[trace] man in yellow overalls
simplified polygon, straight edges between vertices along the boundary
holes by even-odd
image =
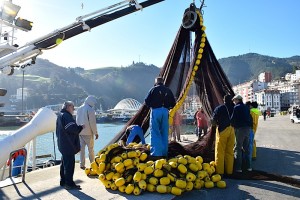
[[[234,129],[231,125],[230,121],[234,106],[232,102],[232,97],[229,95],[225,95],[223,101],[224,99],[224,104],[217,107],[215,109],[212,116],[212,125],[217,126],[216,129],[215,155],[216,173],[223,175],[225,170],[225,174],[230,175],[233,173],[234,157],[234,150],[233,152],[235,141],[235,134]]]
[[[257,102],[255,101],[256,102],[252,102],[251,105],[250,113],[252,117],[253,121],[253,134],[254,132],[253,142],[252,151],[250,151],[250,156],[252,153],[252,159],[255,160],[256,158],[256,142],[254,138],[255,138],[255,135],[257,130],[258,124],[258,120],[261,112],[259,111]]]

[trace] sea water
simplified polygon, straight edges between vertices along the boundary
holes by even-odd
[[[38,136],[36,140],[36,155],[41,155],[52,154],[53,158],[58,160],[62,157],[57,147],[57,139],[55,133],[56,132],[51,132]],[[95,152],[96,153],[105,147],[116,135],[119,131],[121,131],[125,124],[97,124],[98,134],[99,132],[99,137],[96,141],[95,139],[95,144],[94,148]],[[15,132],[17,130],[11,130],[11,128],[7,128],[10,130],[3,130],[3,128],[1,128],[0,133],[0,140],[2,140]],[[76,156],[76,160],[79,160],[79,152]],[[88,159],[87,147],[86,149],[86,156]]]
[[[57,139],[55,133],[56,132],[51,132],[38,136],[36,140],[36,154],[37,156],[42,155],[51,154],[55,160],[59,160],[61,159],[61,155],[58,149],[57,144]],[[115,137],[117,133],[119,133],[126,124],[120,124],[122,123],[118,124],[97,124],[98,134],[99,132],[99,137],[95,142],[94,149],[95,153],[96,153],[101,150]],[[1,127],[0,132],[0,140],[2,140],[15,132],[17,130],[11,130],[17,128],[6,128],[6,130],[5,131],[3,127]],[[181,134],[184,134],[189,133],[194,131],[194,126],[182,126],[181,129]],[[145,137],[146,143],[150,143],[150,137]],[[78,162],[79,159],[79,153],[75,155],[75,158]],[[86,158],[88,158],[88,151],[86,147]],[[149,135],[148,131],[145,135]],[[45,159],[40,160],[44,162]]]

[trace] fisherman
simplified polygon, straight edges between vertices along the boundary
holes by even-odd
[[[174,96],[171,90],[163,84],[163,78],[158,76],[155,80],[155,85],[150,90],[147,95],[145,99],[145,104],[151,109],[150,120],[150,139],[151,147],[150,152],[151,156],[156,157],[166,157],[168,154],[168,142],[169,120],[169,109],[172,109],[176,104]]]
[[[139,137],[141,142],[143,143],[141,144],[145,144],[145,140],[143,130],[139,125],[131,125],[127,127],[126,131],[126,135],[129,135],[127,141],[126,140],[126,145],[130,144],[129,143],[133,142],[136,136],[138,136]]]
[[[251,106],[250,113],[252,117],[253,123],[253,131],[254,135],[253,136],[253,140],[252,145],[250,140],[250,146],[252,146],[252,151],[250,148],[250,155],[252,155],[252,160],[255,160],[256,158],[256,146],[255,135],[257,130],[258,124],[258,120],[261,112],[259,111],[258,107],[258,103],[255,101],[251,103]]]
[[[251,124],[250,128],[249,141],[248,154],[244,153],[245,152],[246,152],[243,148],[243,165],[247,164],[247,162],[249,162],[248,166],[250,167],[248,168],[252,168],[252,151],[253,147],[254,133],[253,128],[254,124],[252,115],[251,111],[252,105],[251,101],[248,101],[244,104],[246,105],[250,112],[250,116]]]
[[[233,126],[235,130],[235,136],[236,140],[234,148],[234,156],[235,160],[234,162],[235,168],[235,172],[239,173],[243,172],[242,171],[243,153],[247,155],[249,152],[249,136],[252,123],[250,116],[250,111],[243,102],[243,97],[239,95],[235,95],[232,99],[235,105],[231,119],[231,123]],[[246,160],[245,165],[246,163],[245,169],[246,167],[247,171],[252,171],[249,160]]]
[[[180,114],[179,115],[180,110],[177,110],[174,114],[172,128],[172,135],[173,141],[174,141],[178,140],[176,141],[181,142],[180,129],[181,124],[182,122],[182,118]]]
[[[196,114],[197,124],[198,140],[199,142],[203,136],[207,134],[208,124],[208,120],[206,114],[205,115],[204,110],[202,106],[198,109],[198,110]]]
[[[221,175],[225,174],[230,175],[233,173],[234,157],[234,152],[233,150],[235,142],[235,134],[234,129],[230,122],[233,111],[233,104],[230,95],[225,95],[223,99],[224,104],[217,107],[215,109],[212,116],[212,126],[216,126],[216,134],[215,149],[215,153],[216,173]]]
[[[80,147],[79,134],[81,130],[85,128],[85,125],[77,125],[72,115],[74,112],[74,103],[70,101],[66,101],[63,105],[62,110],[58,114],[56,125],[56,132],[58,148],[62,155],[60,169],[60,185],[64,187],[64,188],[68,190],[73,189],[82,189],[78,184],[77,186],[73,180],[74,171],[75,167],[75,155],[80,151]]]
[[[79,124],[84,124],[86,128],[82,130],[79,135],[81,148],[80,151],[80,167],[81,169],[85,169],[85,148],[87,145],[89,156],[89,160],[91,164],[94,160],[95,159],[94,148],[94,137],[96,141],[97,140],[99,135],[98,134],[96,120],[95,112],[94,107],[97,101],[96,100],[95,96],[91,95],[89,95],[85,100],[83,104],[78,108],[76,118],[76,123]]]

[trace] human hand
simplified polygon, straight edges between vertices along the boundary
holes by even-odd
[[[87,126],[83,125],[85,124],[81,125],[83,129]]]
[[[99,136],[98,134],[95,134],[95,140],[97,140]]]

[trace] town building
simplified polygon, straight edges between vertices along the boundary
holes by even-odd
[[[242,96],[244,102],[251,101],[256,101],[257,99],[256,94],[255,96],[256,91],[259,91],[267,88],[267,83],[265,82],[261,82],[257,80],[251,80],[251,81],[240,84],[236,86],[233,86],[233,90],[235,94],[238,94]]]
[[[288,75],[288,73],[285,77],[289,78],[290,76],[291,78],[292,79],[273,81],[270,83],[269,82],[268,88],[273,89],[279,90],[281,95],[281,109],[284,110],[289,110],[287,109],[294,105],[299,105],[300,101],[300,92],[299,94],[300,88],[300,84],[299,79],[296,79],[296,80],[292,77],[296,77],[295,74],[292,74]]]
[[[263,89],[265,90],[257,91],[256,94],[257,100],[256,100],[259,106],[259,109],[262,110],[266,110],[275,111],[276,113],[281,111],[281,103],[280,92],[279,90],[267,89]]]
[[[280,111],[284,111],[288,110],[291,106],[300,104],[300,70],[296,70],[295,74],[291,73],[287,73],[282,79],[278,80],[271,80],[272,77],[270,72],[265,72],[258,75],[258,80],[252,80],[232,87],[235,93],[236,94],[240,94],[243,98],[243,102],[252,101],[257,101],[261,110],[268,110],[272,109],[276,111],[276,112]]]
[[[262,72],[264,73],[260,73],[258,77],[258,81],[261,82],[266,82],[267,83],[272,81],[272,77],[271,72]]]

